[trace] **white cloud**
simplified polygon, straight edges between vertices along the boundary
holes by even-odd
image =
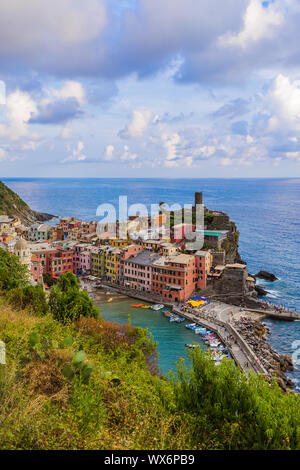
[[[266,102],[271,114],[268,124],[268,130],[272,132],[278,129],[282,129],[283,127],[296,130],[300,130],[300,88],[297,82],[292,83],[287,76],[281,74],[276,77],[273,83],[273,85],[267,96]]]
[[[8,95],[6,101],[6,116],[8,121],[8,125],[0,125],[0,136],[8,138],[9,140],[16,141],[23,137],[27,135],[28,129],[28,122],[33,114],[37,112],[36,104],[28,93],[18,90]]]
[[[238,46],[245,48],[254,42],[256,42],[262,39],[269,38],[273,36],[276,30],[275,28],[281,24],[283,20],[283,15],[278,9],[276,4],[269,4],[267,8],[263,6],[261,0],[250,0],[250,2],[244,16],[244,29],[237,34],[227,33],[221,36],[217,42],[222,46]]]
[[[113,156],[115,148],[113,145],[110,145],[106,146],[106,147],[104,160],[109,161],[113,159]]]
[[[132,118],[130,123],[124,129],[119,132],[119,137],[127,139],[135,139],[143,136],[147,129],[152,115],[152,112],[149,110],[134,110],[132,114]]]
[[[82,84],[79,82],[72,80],[67,80],[60,89],[56,90],[57,89],[51,89],[50,92],[53,96],[59,99],[63,99],[74,98],[82,105],[87,103],[87,99],[85,90]]]
[[[69,143],[66,147],[68,153],[72,152],[73,153],[64,159],[60,161],[62,162],[60,163],[65,163],[71,161],[83,161],[87,158],[82,152],[84,148],[84,144],[82,141],[78,141],[77,145],[72,151],[70,146]]]
[[[125,145],[124,147],[124,151],[121,157],[121,160],[124,161],[132,161],[136,160],[137,156],[137,154],[134,154],[130,153],[129,147]]]
[[[162,139],[164,143],[164,146],[167,151],[166,161],[165,162],[165,166],[171,167],[172,166],[177,166],[177,146],[180,142],[181,141],[180,137],[178,133],[174,133],[170,135],[164,134],[162,135]]]

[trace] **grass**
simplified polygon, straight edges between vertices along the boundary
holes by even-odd
[[[195,369],[190,372],[178,369],[182,379],[161,377],[155,365],[155,345],[146,337],[144,332],[129,325],[121,326],[101,319],[83,318],[72,324],[61,324],[50,315],[38,316],[27,310],[14,311],[0,296],[0,339],[5,342],[7,363],[0,366],[0,449],[71,450],[75,449],[128,450],[136,449],[157,450],[284,448],[300,448],[299,397],[292,395],[283,395],[275,384],[272,388],[260,378],[247,381],[231,363],[223,363],[217,369],[210,360],[195,352],[194,365]],[[88,380],[83,376],[83,366],[93,370]],[[75,365],[78,351],[83,351],[80,367]],[[66,369],[73,374],[65,374]]]

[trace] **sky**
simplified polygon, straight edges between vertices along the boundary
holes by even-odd
[[[50,0],[1,0],[0,31],[0,177],[169,177],[173,178],[236,177],[300,177],[300,0],[196,0]]]

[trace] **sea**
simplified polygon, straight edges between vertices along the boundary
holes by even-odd
[[[272,283],[258,281],[269,293],[265,300],[300,311],[300,178],[260,179],[124,179],[36,178],[6,178],[1,179],[35,210],[50,213],[57,216],[72,216],[87,220],[99,220],[103,217],[96,216],[98,207],[103,204],[110,204],[115,207],[118,215],[119,197],[126,196],[128,205],[139,204],[145,205],[150,213],[151,205],[163,202],[167,204],[193,205],[195,192],[203,192],[203,202],[207,208],[226,212],[236,224],[240,234],[239,251],[243,260],[247,262],[249,272],[254,275],[260,270],[266,270],[275,274],[278,280]],[[138,315],[131,310],[129,303],[124,302],[119,305],[103,305],[101,310],[104,317],[123,323],[128,321],[128,315],[132,316],[131,322],[138,326],[147,327],[157,341],[160,355],[159,364],[164,374],[175,367],[175,362],[182,357],[186,358],[185,343],[194,340],[184,326],[166,323],[166,319],[157,313],[155,319],[146,309]],[[300,321],[290,322],[282,322],[268,319],[264,321],[270,331],[268,341],[277,352],[292,356],[296,364],[296,370],[289,375],[296,384],[296,390],[300,391]]]

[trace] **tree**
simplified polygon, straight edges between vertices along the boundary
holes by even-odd
[[[57,285],[51,289],[49,301],[49,308],[55,319],[63,323],[72,322],[78,320],[80,316],[98,318],[98,311],[94,306],[92,301],[86,292],[81,291],[78,281],[75,275],[71,273],[65,273],[60,277]]]
[[[21,264],[18,257],[14,255],[10,255],[8,251],[0,248],[0,290],[8,290],[22,286],[27,285],[29,281],[29,274],[27,266]]]

